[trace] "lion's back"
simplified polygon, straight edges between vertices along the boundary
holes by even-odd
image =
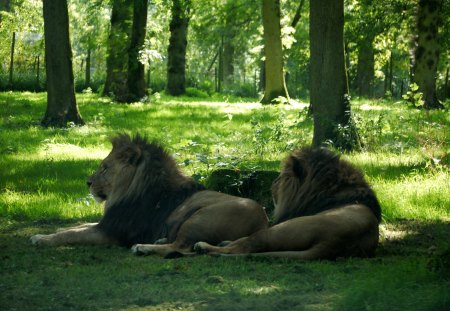
[[[343,207],[353,204],[361,204],[368,207],[379,221],[381,220],[381,208],[375,193],[365,179],[361,171],[326,148],[317,148],[305,147],[295,151],[285,160],[282,171],[279,177],[274,183],[272,190],[280,203],[275,210],[275,219],[276,223],[292,218],[317,214],[330,209]]]

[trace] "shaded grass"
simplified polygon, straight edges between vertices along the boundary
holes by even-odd
[[[39,119],[45,111],[45,93],[0,93],[0,304],[2,310],[167,310],[171,309],[214,310],[442,310],[449,309],[450,279],[440,271],[429,268],[428,261],[437,251],[449,247],[450,233],[450,180],[448,168],[449,138],[449,117],[446,111],[429,112],[407,109],[399,103],[378,101],[354,101],[354,109],[365,144],[364,152],[347,154],[343,156],[363,170],[377,193],[383,208],[383,221],[380,246],[377,258],[308,263],[284,260],[252,258],[221,258],[199,257],[169,261],[156,257],[135,257],[123,248],[81,247],[36,248],[29,245],[28,236],[38,233],[51,233],[58,227],[65,227],[99,219],[103,208],[87,196],[86,178],[110,150],[109,138],[118,132],[140,132],[163,143],[186,173],[202,180],[217,168],[230,168],[278,170],[282,159],[295,147],[311,142],[312,122],[305,112],[305,104],[276,107],[263,107],[254,102],[223,98],[201,99],[164,97],[150,104],[142,103],[122,105],[92,94],[76,95],[87,126],[64,129],[44,129],[39,126]]]

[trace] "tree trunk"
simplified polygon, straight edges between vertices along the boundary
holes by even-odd
[[[120,101],[126,100],[127,92],[127,67],[128,51],[130,39],[130,34],[132,14],[132,0],[112,0],[112,7],[110,33],[108,39],[108,50],[106,76],[105,84],[102,95],[107,96],[111,96]]]
[[[187,36],[189,20],[190,0],[172,0],[172,18],[170,24],[170,35],[168,51],[167,83],[166,91],[170,95],[177,96],[185,93],[186,85],[186,79],[185,75],[186,67],[186,58]]]
[[[143,48],[146,33],[148,0],[134,0],[133,18],[133,22],[131,40],[128,58],[128,78],[127,82],[128,88],[128,102],[138,101],[147,95],[147,91],[145,83],[145,77],[144,66],[139,59],[139,51]]]
[[[358,91],[358,95],[363,97],[367,97],[369,98],[373,97],[373,85],[375,70],[374,71],[375,62],[373,44],[374,37],[368,37],[358,43],[358,58],[356,80],[356,86]]]
[[[293,28],[296,28],[297,25],[300,20],[301,14],[305,1],[306,0],[301,0],[299,6],[298,6],[294,17],[291,23],[291,27]]]
[[[35,89],[36,91],[40,91],[40,85],[39,87],[40,77],[40,56],[38,55],[36,59],[36,85]]]
[[[262,10],[264,34],[265,68],[265,85],[264,96],[260,102],[264,104],[270,104],[275,99],[280,96],[289,98],[288,92],[285,84],[285,80],[283,72],[283,55],[281,38],[280,17],[280,0],[263,0]]]
[[[438,40],[438,28],[441,20],[442,0],[419,0],[417,19],[417,30],[416,47],[414,55],[413,80],[419,87],[419,92],[423,92],[424,108],[429,109],[443,109],[444,107],[437,97],[436,90],[436,83],[437,69],[439,58],[440,48]]]
[[[224,42],[222,60],[223,62],[222,66],[223,70],[223,80],[224,86],[227,90],[228,89],[232,86],[233,82],[234,68],[233,64],[234,56],[234,47],[232,43],[228,39]]]
[[[84,124],[77,107],[74,89],[74,80],[72,62],[72,54],[69,36],[69,26],[67,0],[61,0],[57,1],[51,0],[43,0],[45,48],[46,71],[47,81],[47,107],[45,115],[41,122],[42,126],[66,126],[68,122],[72,122],[78,125]]]
[[[444,97],[445,99],[450,98],[450,94],[449,77],[449,67],[447,67],[446,72],[444,86]]]
[[[235,53],[233,40],[235,35],[234,30],[231,19],[234,17],[228,14],[226,18],[225,32],[225,36],[223,38],[222,42],[223,48],[222,63],[223,73],[222,71],[223,77],[223,84],[225,89],[229,90],[233,83],[234,67],[234,53]]]
[[[348,150],[358,146],[359,142],[355,128],[351,120],[350,105],[348,93],[348,85],[345,64],[343,33],[344,23],[344,1],[315,0],[310,2],[310,72],[311,76],[310,97],[314,120],[313,145],[317,147],[330,142],[339,148]]]
[[[91,74],[90,69],[91,71],[91,47],[88,47],[86,60],[85,75],[85,88],[91,87],[90,86]]]
[[[14,55],[16,36],[16,32],[13,32],[12,37],[11,47],[10,56],[9,76],[9,81],[8,83],[10,88],[12,89],[13,87],[13,78],[14,60]]]

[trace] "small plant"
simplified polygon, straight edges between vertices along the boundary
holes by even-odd
[[[410,85],[410,90],[408,90],[406,94],[402,95],[402,97],[410,107],[417,108],[421,108],[424,106],[423,93],[418,91],[419,90],[419,86],[415,83],[414,83]]]
[[[359,134],[362,146],[365,150],[376,150],[380,145],[380,140],[382,136],[385,123],[385,113],[382,112],[377,116],[373,118],[368,118],[364,119],[359,115],[355,113],[353,117]]]

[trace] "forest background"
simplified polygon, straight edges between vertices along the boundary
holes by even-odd
[[[0,0],[0,305],[6,310],[107,310],[168,310],[172,309],[241,310],[446,310],[450,308],[450,243],[449,102],[450,4],[443,0],[333,1],[337,8],[325,5],[330,1],[252,0],[198,0],[108,1]],[[317,74],[313,44],[328,41],[317,35],[317,28],[335,19],[317,16],[342,12],[343,21],[334,30],[342,26],[342,36],[334,40],[343,50],[331,48],[324,50],[342,62],[350,89],[344,83],[338,95],[340,102],[327,101],[343,112],[350,106],[352,115],[345,124],[335,123],[335,138],[319,142],[344,152],[344,157],[363,171],[375,190],[383,208],[379,247],[376,258],[312,262],[302,262],[272,259],[191,257],[171,261],[156,257],[136,257],[123,248],[79,247],[35,248],[28,242],[31,235],[87,222],[98,221],[103,209],[89,197],[85,181],[111,149],[108,138],[119,132],[140,132],[163,143],[174,156],[183,171],[209,186],[246,196],[242,188],[256,173],[279,170],[282,159],[293,149],[313,142],[317,112],[314,107]],[[52,61],[70,51],[72,62],[67,78],[73,72],[72,96],[67,89],[62,92],[76,108],[77,118],[52,125],[46,116],[50,105],[48,86],[63,80],[49,80],[46,73],[44,17],[56,11],[45,10],[43,5],[60,4],[56,12],[68,12],[67,27],[70,45],[61,45]],[[267,66],[264,12],[277,12],[277,4],[281,13],[270,16],[279,29],[281,65],[282,94],[275,94],[262,106],[268,90],[267,78],[276,76]],[[183,71],[171,71],[170,43],[177,25],[187,26]],[[328,75],[319,75],[331,88],[347,79]],[[271,216],[270,179],[263,190],[267,212]],[[218,171],[232,178],[217,186],[210,182]],[[134,62],[138,60],[138,83],[129,83]],[[316,105],[333,98],[325,89]],[[53,35],[65,22],[53,18]],[[140,29],[145,29],[145,36],[136,41]],[[138,91],[130,89],[130,84],[142,87]],[[135,9],[144,3],[149,6],[144,10]],[[147,13],[145,19],[133,13]]]

